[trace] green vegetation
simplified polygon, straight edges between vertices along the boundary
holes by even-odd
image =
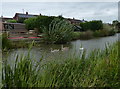
[[[93,30],[89,30],[81,32],[74,32],[73,35],[73,40],[76,39],[86,40],[98,37],[103,37],[110,36],[114,35],[117,31],[114,29],[112,25],[107,24],[103,24],[103,29],[92,31]]]
[[[36,17],[27,19],[23,22],[26,24],[26,27],[28,30],[36,28],[38,29],[40,33],[43,32],[42,28],[43,30],[45,26],[46,29],[49,29],[49,26],[52,21],[54,18],[58,18],[62,20],[63,19],[65,19],[61,16],[56,17],[54,16],[38,16]]]
[[[17,21],[15,20],[7,20],[8,23],[17,23]]]
[[[120,32],[120,22],[118,20],[114,20],[112,24],[113,24],[114,28],[115,29],[116,29],[119,34]]]
[[[35,28],[36,22],[36,17],[32,18],[30,18],[25,20],[24,22],[26,25],[25,24],[26,28],[26,29],[31,30]]]
[[[89,30],[85,32],[81,32],[80,37],[80,39],[85,40],[94,38],[93,37],[93,32]]]
[[[5,32],[4,35],[3,33],[0,37],[1,42],[2,40],[2,50],[7,50],[11,48],[12,46],[12,44],[10,40],[8,40],[7,35]]]
[[[0,39],[2,43],[1,45],[0,43],[0,47],[2,47],[2,51],[4,52],[10,50],[10,49],[23,48],[29,48],[29,46],[30,46],[32,42],[28,43],[23,40],[22,40],[15,42],[11,41],[7,38],[7,34],[5,33],[3,33],[0,37]],[[33,46],[38,46],[39,43],[35,43],[34,41]]]
[[[25,23],[23,22],[27,19],[25,18],[19,18],[17,22],[20,23]]]
[[[103,24],[101,20],[100,21],[98,20],[94,20],[96,21],[91,21],[83,23],[80,23],[80,27],[81,26],[83,31],[91,30],[94,31],[99,30],[103,28]]]
[[[115,27],[114,27],[110,24],[102,24],[104,23],[100,20],[95,20],[82,23],[80,23],[81,28],[82,32],[71,32],[72,28],[74,31],[73,25],[72,27],[72,23],[70,27],[70,24],[67,26],[68,22],[61,16],[56,17],[54,16],[38,16],[36,17],[27,19],[23,22],[26,24],[26,28],[29,30],[32,29],[36,29],[39,33],[43,33],[44,35],[44,42],[47,43],[65,43],[71,40],[81,39],[84,40],[91,39],[96,37],[100,37],[111,36],[115,34],[117,32],[119,32],[118,27],[119,25],[117,21],[113,21],[113,23]],[[55,19],[59,19],[59,23],[57,25],[57,22],[53,21]],[[64,21],[62,24],[61,22],[64,20]],[[52,27],[51,27],[52,25],[56,25]],[[64,30],[67,29],[66,31]],[[67,24],[65,24],[66,22]],[[69,31],[70,29],[70,33]],[[60,26],[57,26],[58,25]]]
[[[21,56],[19,60],[17,55],[16,57],[16,61],[12,63],[14,64],[11,66],[9,63],[11,62],[7,62],[10,60],[4,60],[2,72],[3,73],[2,76],[3,81],[2,82],[4,87],[47,87],[118,87],[119,89],[120,85],[120,79],[119,75],[120,71],[120,60],[118,54],[119,51],[118,47],[120,44],[120,42],[115,42],[117,43],[112,46],[106,46],[106,49],[103,51],[99,51],[99,50],[95,52],[95,51],[91,53],[89,57],[87,59],[83,54],[82,58],[75,57],[71,57],[67,59],[62,59],[66,61],[63,61],[62,63],[55,61],[54,63],[54,61],[44,64],[40,64],[42,61],[42,57],[39,62],[34,60],[30,59],[29,54],[25,57]]]
[[[73,29],[73,25],[68,22],[69,21],[58,19],[59,18],[55,18],[51,23],[49,26],[49,29],[45,28],[43,30],[44,35],[43,38],[46,43],[65,43],[71,40],[72,39]]]

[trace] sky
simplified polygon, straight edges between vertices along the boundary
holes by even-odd
[[[0,0],[3,2],[73,2],[73,0]],[[74,0],[74,2],[118,2],[120,0]]]
[[[103,20],[103,22],[110,23],[114,20],[118,19],[118,4],[117,0],[114,3],[113,0],[110,1],[108,0],[105,2],[93,2],[94,0],[90,2],[87,2],[90,0],[88,0],[85,2],[47,2],[48,1],[44,2],[38,2],[35,0],[37,2],[32,2],[29,0],[29,1],[31,2],[24,2],[24,1],[28,1],[28,0],[24,0],[23,3],[22,0],[18,0],[21,1],[21,2],[14,2],[14,0],[11,1],[9,0],[9,2],[6,0],[4,0],[0,5],[1,9],[0,14],[1,15],[5,17],[13,17],[17,11],[17,13],[22,13],[24,12],[25,13],[26,11],[31,14],[35,14],[39,15],[40,13],[44,15],[52,16],[56,16],[61,15],[66,18],[73,18],[73,17],[77,19],[82,19],[80,20],[84,19],[89,21],[92,20]],[[60,0],[56,0],[58,1]]]

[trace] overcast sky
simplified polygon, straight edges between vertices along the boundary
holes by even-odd
[[[73,2],[73,0],[0,0],[0,1],[5,2]],[[116,2],[120,1],[120,0],[74,0],[74,2]]]
[[[118,4],[117,0],[115,0],[113,0],[116,1],[116,2],[92,2],[93,0],[90,2],[86,2],[89,1],[91,0],[88,0],[85,2],[38,2],[35,0],[36,2],[32,3],[34,2],[19,2],[21,3],[15,2],[6,2],[9,0],[4,0],[4,3],[3,0],[1,5],[0,3],[0,7],[2,4],[2,8],[0,14],[4,16],[5,17],[13,17],[16,12],[23,13],[23,8],[25,13],[27,11],[31,14],[40,14],[40,13],[44,15],[54,16],[63,15],[63,17],[71,18],[75,17],[74,18],[78,19],[93,20],[103,20],[103,22],[112,22],[114,20],[118,19]],[[25,0],[23,1],[28,1],[29,0]],[[18,1],[22,1],[23,0],[20,0]],[[12,0],[10,1],[15,1],[13,0]],[[108,1],[114,1],[111,0]],[[32,1],[34,0],[30,0]],[[58,1],[60,0],[56,0]]]

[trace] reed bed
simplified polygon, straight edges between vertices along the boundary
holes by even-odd
[[[18,58],[19,55],[17,56],[13,66],[10,65],[7,60],[4,60],[2,70],[2,81],[3,87],[118,87],[119,89],[120,85],[120,79],[119,75],[120,71],[120,58],[118,52],[119,54],[120,49],[118,49],[118,47],[120,44],[120,42],[116,42],[114,45],[110,46],[106,46],[106,49],[103,51],[98,50],[96,51],[91,52],[91,53],[88,58],[85,58],[84,53],[83,56],[81,58],[77,57],[73,57],[66,59],[61,59],[66,61],[60,63],[56,61],[52,61],[48,63],[46,63],[42,65],[40,64],[43,60],[41,57],[40,61],[36,61],[32,59],[30,59],[29,54],[25,57],[21,56],[20,61]]]

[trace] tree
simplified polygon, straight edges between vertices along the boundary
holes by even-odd
[[[93,21],[86,22],[84,23],[80,23],[80,27],[81,26],[83,31],[91,30],[94,31],[98,30],[103,29],[103,24],[101,20],[95,20]]]
[[[120,30],[120,22],[118,20],[114,20],[112,23],[114,27],[114,29]]]
[[[32,18],[27,19],[24,21],[26,28],[26,29],[30,30],[35,28],[36,26],[36,19],[38,18],[34,17]]]
[[[42,33],[42,29],[45,27],[47,30],[49,27],[49,25],[55,17],[51,16],[52,17],[46,16],[38,16],[36,19],[36,26],[35,24],[36,28],[38,28],[40,33],[41,31]]]

